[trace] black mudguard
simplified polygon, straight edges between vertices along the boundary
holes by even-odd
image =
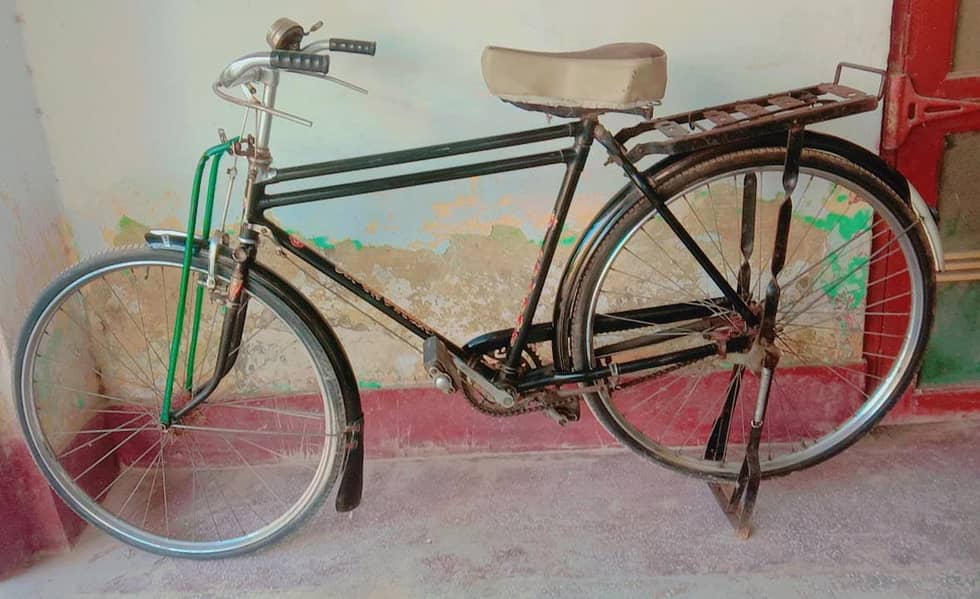
[[[346,443],[341,477],[335,503],[337,511],[344,512],[351,511],[359,505],[362,497],[364,450],[363,440],[364,418],[356,379],[345,351],[337,336],[318,311],[295,287],[260,262],[252,264],[250,276],[261,278],[270,285],[283,290],[285,301],[294,312],[301,317],[314,333],[322,346],[335,364],[345,410],[346,425],[344,430]],[[172,231],[151,231],[144,236],[151,247],[183,252],[186,239],[185,233]],[[199,239],[195,253],[207,252],[206,244]],[[226,248],[222,248],[222,255],[230,259]]]
[[[568,345],[571,324],[568,304],[582,270],[606,233],[633,204],[633,186],[628,184],[619,190],[604,206],[590,224],[578,242],[564,269],[554,304],[553,320],[555,324],[552,350],[559,371],[571,370],[571,349]],[[903,176],[872,152],[848,140],[807,129],[804,135],[804,147],[837,155],[850,161],[869,171],[887,184],[907,203],[911,203],[909,183]],[[724,153],[758,147],[777,147],[786,145],[787,133],[781,132],[749,139],[738,143],[718,146],[690,153],[670,156],[658,162],[644,172],[653,181],[654,185],[677,172],[698,163]]]

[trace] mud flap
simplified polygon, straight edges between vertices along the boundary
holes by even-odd
[[[335,503],[336,512],[348,512],[353,510],[361,504],[363,481],[364,444],[363,436],[364,420],[362,415],[348,425],[346,432],[347,441],[345,460],[340,484]]]

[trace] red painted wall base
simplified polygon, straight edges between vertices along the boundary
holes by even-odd
[[[461,396],[447,396],[429,387],[362,391],[362,401],[365,413],[366,449],[369,457],[405,457],[442,454],[554,450],[615,447],[619,445],[602,427],[583,404],[581,421],[562,428],[545,415],[540,413],[510,418],[494,418],[483,415],[470,408]],[[980,388],[944,389],[911,391],[894,407],[885,420],[886,425],[954,419],[961,417],[980,417]]]
[[[10,438],[0,442],[0,538],[0,579],[28,565],[42,555],[67,550],[70,546],[70,541],[83,529],[83,522],[76,516],[55,496],[34,464],[26,445],[20,438]]]
[[[563,428],[541,413],[512,418],[491,418],[473,410],[461,396],[447,396],[432,388],[404,388],[362,391],[366,428],[366,447],[369,458],[386,458],[449,454],[560,450],[614,447],[619,446],[583,405],[582,420]],[[8,438],[0,443],[0,578],[8,576],[46,554],[66,551],[85,525],[52,492],[35,466],[22,438]],[[889,415],[886,422],[892,424],[980,416],[980,389],[944,389],[911,392]],[[103,471],[91,473],[91,484],[101,486],[113,478],[119,466],[107,462]],[[133,451],[119,458],[124,462],[139,459]],[[80,463],[92,462],[82,455]]]

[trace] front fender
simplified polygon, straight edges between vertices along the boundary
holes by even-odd
[[[291,309],[306,322],[326,352],[334,358],[345,411],[346,422],[345,430],[346,444],[343,470],[335,504],[337,511],[346,512],[358,506],[362,497],[364,445],[363,431],[364,421],[358,386],[351,365],[342,345],[333,330],[323,318],[321,314],[293,285],[259,262],[254,262],[251,267],[252,274],[264,280],[271,285],[285,291],[284,298]],[[151,230],[145,236],[147,244],[154,248],[183,252],[188,237],[185,232],[170,230]],[[206,252],[208,248],[207,240],[195,239],[195,253]],[[218,246],[221,256],[231,259],[230,250],[225,246]]]

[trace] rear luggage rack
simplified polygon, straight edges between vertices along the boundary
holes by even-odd
[[[838,63],[833,83],[822,83],[806,87],[706,108],[647,121],[621,130],[614,137],[621,144],[642,134],[653,132],[659,138],[633,145],[626,156],[634,162],[650,154],[679,154],[730,143],[765,134],[789,130],[792,126],[805,125],[874,110],[883,95],[886,71],[851,63]],[[844,67],[878,74],[881,78],[881,84],[875,96],[839,83]]]

